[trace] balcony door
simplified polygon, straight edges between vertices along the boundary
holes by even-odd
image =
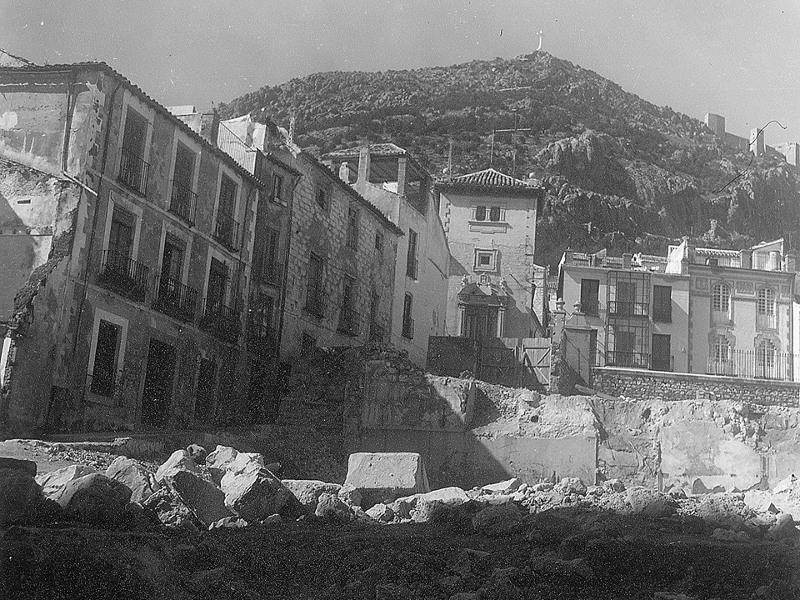
[[[492,337],[498,337],[497,333],[498,325],[498,311],[497,307],[485,306],[467,306],[465,310],[464,336],[474,339],[482,339]]]
[[[225,304],[225,294],[228,275],[227,268],[224,263],[212,258],[209,274],[206,311],[211,312],[218,310]]]
[[[651,359],[652,369],[658,371],[671,371],[671,344],[669,335],[661,334],[653,334],[652,339]]]

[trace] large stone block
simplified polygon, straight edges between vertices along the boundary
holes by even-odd
[[[141,503],[161,487],[153,473],[145,469],[141,464],[134,460],[126,457],[117,457],[106,470],[106,476],[122,483],[131,489],[132,493],[130,502]]]
[[[155,476],[156,481],[162,482],[180,471],[185,471],[199,475],[202,472],[186,450],[176,450],[158,469]]]
[[[232,470],[226,472],[221,481],[221,488],[224,493],[224,501],[226,506],[248,522],[258,522],[274,514],[279,514],[283,517],[293,519],[303,514],[305,510],[293,493],[285,486],[270,472],[263,468],[257,470],[249,468],[238,473]]]
[[[41,488],[30,474],[22,470],[12,469],[0,469],[0,525],[27,522],[29,516],[35,507],[43,500]]]
[[[36,477],[37,483],[41,486],[45,497],[53,499],[60,495],[65,485],[71,481],[75,480],[97,471],[93,467],[82,465],[71,465],[51,472],[41,474]]]
[[[101,527],[115,527],[124,523],[125,509],[130,499],[131,491],[127,486],[100,473],[95,472],[68,482],[63,488],[60,494],[54,498],[67,514],[80,522]]]
[[[231,516],[231,512],[225,506],[225,494],[211,481],[196,473],[186,470],[178,470],[164,480],[173,492],[175,492],[185,505],[189,507],[201,523],[206,527],[223,518]]]
[[[429,492],[430,488],[422,457],[417,453],[355,453],[350,455],[348,463],[348,471],[344,487],[350,486],[359,491],[362,497],[362,507],[366,509],[379,502],[391,502],[400,497]]]
[[[286,479],[281,482],[286,486],[305,508],[311,512],[315,511],[320,495],[324,493],[338,494],[342,486],[334,483],[328,483],[318,480],[296,480]]]

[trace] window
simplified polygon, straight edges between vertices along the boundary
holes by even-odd
[[[347,239],[346,246],[356,251],[358,246],[359,224],[359,213],[358,209],[351,205],[348,210],[348,216]]]
[[[672,315],[671,286],[654,285],[653,290],[653,320],[659,322],[670,323],[672,320]]]
[[[715,362],[722,363],[730,360],[731,352],[730,344],[726,336],[719,334],[714,337],[714,341],[713,354]]]
[[[581,279],[581,308],[584,314],[598,316],[599,280],[591,279]]]
[[[264,230],[264,251],[262,259],[262,276],[264,281],[269,284],[276,286],[281,285],[282,269],[282,265],[279,260],[279,243],[280,233],[277,229],[268,228]]]
[[[418,236],[416,232],[410,229],[409,228],[408,241],[407,268],[407,276],[417,280],[418,263],[417,256],[417,246]]]
[[[133,300],[141,302],[145,300],[149,282],[148,269],[145,265],[133,260],[134,250],[134,241],[136,226],[136,216],[116,205],[114,205],[109,234],[107,249],[103,252],[102,261],[98,282],[102,285],[118,294]]]
[[[328,203],[327,193],[325,189],[319,188],[316,194],[316,202],[318,206],[322,209],[327,209]]]
[[[776,360],[776,347],[770,340],[763,340],[758,343],[756,350],[756,376],[773,379],[777,377]]]
[[[320,317],[324,316],[323,275],[324,264],[322,258],[312,253],[309,258],[308,279],[308,283],[305,308],[314,315]]]
[[[402,326],[402,336],[409,339],[413,339],[414,335],[414,319],[412,318],[413,310],[413,298],[412,294],[405,294],[404,302]]]
[[[355,310],[356,296],[356,287],[357,283],[355,278],[345,275],[343,283],[343,289],[338,330],[349,335],[358,335],[358,316]]]
[[[282,202],[283,188],[283,184],[284,180],[282,176],[276,173],[273,173],[272,178],[272,184],[271,195],[270,199],[274,202],[278,203]]]
[[[486,206],[481,205],[475,207],[474,219],[478,221],[482,221],[486,220]]]
[[[382,342],[384,338],[384,331],[378,321],[379,313],[380,297],[378,293],[374,292],[371,295],[369,314],[369,342]]]
[[[96,394],[109,397],[113,395],[116,380],[118,348],[120,337],[120,327],[110,322],[100,319],[91,380],[90,391]]]
[[[671,346],[670,335],[660,334],[653,334],[652,339],[652,350],[651,369],[658,371],[672,371]]]
[[[777,327],[777,318],[775,298],[775,291],[769,288],[762,288],[758,290],[757,301],[757,326],[760,328],[769,328],[773,329]]]
[[[715,312],[729,314],[730,308],[730,289],[728,285],[723,283],[715,283],[712,290],[712,310]]]
[[[209,273],[206,306],[206,312],[218,312],[225,304],[225,300],[228,275],[228,270],[226,265],[222,262],[212,257]]]
[[[195,162],[195,153],[183,143],[178,142],[176,150],[172,192],[169,211],[190,223],[194,222],[194,217],[197,195],[193,190],[193,186]]]
[[[238,244],[238,224],[234,218],[236,197],[237,193],[237,184],[223,173],[221,180],[216,226],[214,233],[216,238],[231,249],[235,249]]]
[[[126,115],[121,153],[120,166],[118,177],[120,181],[133,190],[144,196],[146,192],[149,165],[145,160],[145,151],[148,123],[146,119],[133,109],[129,107]]]
[[[382,231],[377,231],[375,238],[375,249],[378,254],[382,255],[384,246],[384,235]]]
[[[496,271],[497,267],[497,250],[485,250],[475,249],[474,266],[474,271]]]
[[[166,278],[171,279],[180,284],[182,277],[183,266],[184,248],[182,243],[172,236],[168,235],[165,241],[164,250],[162,260],[162,267],[161,274],[162,280]]]
[[[490,221],[496,222],[501,220],[501,208],[498,206],[493,206],[490,208],[489,217]]]
[[[134,215],[118,207],[114,207],[109,238],[109,243],[108,247],[109,255],[114,257],[109,260],[117,259],[123,261],[132,257],[133,244],[136,219]]]

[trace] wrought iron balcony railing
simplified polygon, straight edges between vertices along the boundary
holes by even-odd
[[[599,313],[599,301],[589,301],[587,302],[581,302],[581,309],[585,315],[592,316],[597,316]]]
[[[338,326],[338,331],[351,336],[357,336],[359,332],[359,316],[357,312],[350,307],[346,307],[342,306],[340,310],[340,314]]]
[[[149,165],[143,158],[123,146],[121,154],[120,171],[119,169],[118,180],[134,191],[142,195],[146,195],[149,167]]]
[[[154,303],[153,308],[176,319],[186,322],[195,320],[198,294],[196,290],[171,277],[162,276],[159,282],[158,292]]]
[[[628,317],[649,317],[649,304],[640,302],[614,301],[609,301],[609,314],[613,316]]]
[[[192,226],[195,222],[196,207],[198,194],[192,191],[190,187],[173,179],[172,192],[168,210]]]
[[[638,352],[616,351],[606,351],[606,366],[613,366],[626,367],[640,369],[650,369],[650,354]]]
[[[754,349],[756,350],[730,350],[729,358],[724,359],[708,358],[706,374],[755,379],[763,379],[783,381],[797,381],[800,377],[800,355],[784,352]]]
[[[271,261],[266,263],[264,270],[264,275],[263,279],[266,284],[276,287],[280,287],[282,282],[283,272],[283,263]]]
[[[103,252],[101,267],[97,283],[122,296],[138,302],[144,302],[147,294],[149,268],[144,265],[132,259],[127,255],[112,249]]]
[[[259,319],[251,317],[248,321],[247,334],[247,346],[249,351],[263,357],[273,356],[277,354],[278,349],[276,343],[276,337],[274,328],[273,328]]]
[[[236,343],[240,332],[240,310],[223,304],[217,300],[206,298],[204,301],[204,309],[199,324],[201,328],[207,331],[216,337],[230,343]]]
[[[216,224],[214,232],[214,237],[229,249],[234,252],[238,252],[239,248],[239,231],[240,225],[229,213],[220,210],[217,215]]]

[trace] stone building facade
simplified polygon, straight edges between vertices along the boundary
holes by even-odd
[[[391,326],[387,339],[396,347],[407,351],[412,361],[419,366],[426,366],[429,337],[445,335],[450,252],[438,211],[438,198],[434,192],[432,176],[405,150],[390,142],[335,151],[323,156],[323,160],[346,182],[351,184],[358,192],[382,211],[405,234],[399,244],[394,284],[394,297]]]
[[[545,190],[534,181],[525,182],[490,169],[440,182],[435,186],[440,197],[439,208],[451,255],[450,262],[446,331],[448,335],[476,338],[532,338],[544,335],[546,323],[546,270],[533,262],[536,237],[536,221]]]
[[[317,347],[356,346],[371,342],[387,342],[392,320],[396,261],[399,241],[404,233],[376,207],[309,153],[287,141],[274,152],[276,158],[302,174],[295,189],[291,213],[291,234],[286,281],[286,298],[283,310],[283,329],[280,351],[282,360],[289,362]]]
[[[3,324],[1,428],[19,434],[37,429],[110,429],[173,426],[230,422],[241,418],[249,375],[246,327],[256,212],[263,183],[215,145],[215,115],[199,115],[191,128],[129,81],[102,62],[81,64],[0,68],[0,114],[4,115],[0,136],[3,186],[1,247],[26,258],[26,262],[0,261],[1,278],[23,286],[0,297]],[[32,181],[38,182],[33,193],[25,191]]]

